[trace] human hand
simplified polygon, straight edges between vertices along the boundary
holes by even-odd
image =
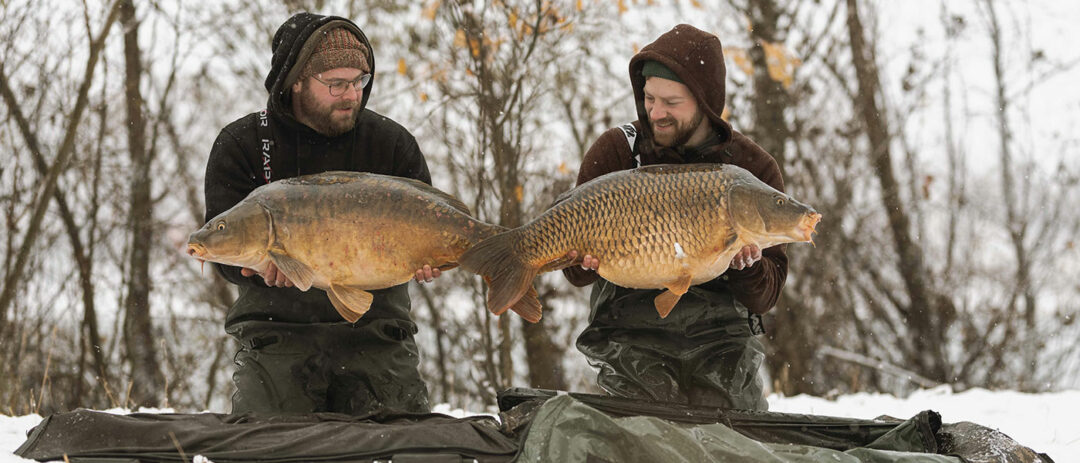
[[[433,268],[429,265],[424,265],[422,269],[416,271],[414,279],[419,283],[432,282],[436,278],[437,278],[441,275],[441,271],[437,268]]]
[[[581,267],[586,270],[597,270],[600,264],[599,259],[593,256],[586,254],[581,261]],[[566,257],[572,261],[576,261],[579,254],[577,250],[571,250]]]
[[[742,270],[751,266],[762,258],[762,254],[760,249],[758,246],[751,244],[743,247],[732,259],[729,265],[729,268],[737,270]]]
[[[294,285],[292,281],[282,272],[278,268],[273,262],[270,262],[265,272],[260,273],[253,269],[249,268],[242,268],[241,273],[243,276],[248,277],[258,274],[263,278],[266,285],[276,287],[293,287]]]

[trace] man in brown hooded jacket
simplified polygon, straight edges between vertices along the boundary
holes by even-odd
[[[659,290],[621,288],[600,278],[594,270],[604,263],[591,256],[583,256],[582,265],[564,269],[565,276],[578,287],[593,283],[590,323],[577,339],[577,346],[599,370],[598,383],[605,391],[617,396],[711,406],[767,410],[758,371],[765,355],[762,344],[754,336],[762,333],[760,315],[775,305],[786,278],[787,260],[783,244],[762,250],[749,245],[733,258],[728,271],[711,281],[690,288],[667,319],[659,318],[652,303]],[[769,154],[721,118],[725,100],[725,63],[719,38],[688,25],[679,25],[642,49],[631,59],[629,69],[639,121],[605,131],[587,152],[579,170],[577,185],[607,173],[652,164],[723,163],[741,166],[777,190],[784,191],[780,167]]]

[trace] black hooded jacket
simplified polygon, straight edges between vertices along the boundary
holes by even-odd
[[[256,188],[270,181],[334,170],[360,171],[411,178],[431,184],[428,167],[414,137],[396,122],[365,108],[375,81],[375,65],[370,43],[363,33],[353,22],[341,17],[301,13],[292,17],[278,29],[272,41],[273,54],[270,70],[264,83],[269,93],[265,118],[259,113],[249,114],[227,125],[219,134],[210,152],[205,177],[206,221],[231,208]],[[343,27],[353,32],[368,49],[368,63],[373,76],[364,89],[355,127],[342,135],[331,137],[322,135],[293,117],[290,78],[295,82],[297,72],[317,44],[313,36],[336,27]],[[215,265],[226,279],[240,286],[241,295],[227,315],[226,326],[249,319],[301,323],[343,321],[322,290],[314,289],[304,292],[291,288],[267,287],[260,276],[243,277],[237,267]],[[362,319],[395,318],[409,319],[409,299],[405,284],[376,292],[370,312]]]

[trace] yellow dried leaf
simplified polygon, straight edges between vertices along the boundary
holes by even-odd
[[[625,0],[618,0],[617,2],[618,12],[620,15],[628,11],[628,8],[625,3]]]
[[[583,0],[577,0],[576,3],[575,8],[577,12],[579,12],[583,11]]]
[[[766,60],[770,77],[775,81],[780,82],[788,89],[792,85],[795,69],[802,64],[801,60],[794,56],[783,44],[777,43],[762,42],[762,46],[766,56]]]
[[[516,201],[520,203],[523,199],[523,186],[521,185],[517,185],[514,189],[514,193]]]
[[[423,102],[427,102],[429,99],[429,95],[425,92],[421,92],[419,96],[422,103]]]
[[[701,9],[702,7],[701,3],[697,0],[689,0],[691,1],[691,5],[696,8]]]
[[[403,75],[407,75],[407,66],[405,61],[404,58],[399,58],[397,66],[397,70],[398,74]]]
[[[463,48],[466,43],[466,36],[464,30],[458,29],[455,33],[453,44],[455,48]]]
[[[480,45],[481,47],[480,41],[474,38],[469,38],[469,46],[472,53],[473,57],[479,57],[481,50]]]
[[[559,164],[557,169],[559,173],[564,175],[569,173],[569,170],[565,161]]]
[[[436,15],[437,11],[441,4],[441,0],[434,0],[424,9],[422,13],[422,17],[428,20],[434,20]]]
[[[736,66],[743,72],[747,74],[753,74],[753,65],[749,58],[745,49],[733,47],[724,47],[723,52],[725,56],[729,57]]]

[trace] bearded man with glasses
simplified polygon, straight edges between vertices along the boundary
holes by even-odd
[[[288,19],[276,32],[272,42],[273,55],[265,86],[269,93],[266,110],[244,116],[222,129],[211,150],[205,175],[206,221],[231,208],[261,185],[280,179],[335,170],[368,172],[411,178],[431,184],[429,169],[413,135],[396,122],[365,108],[374,82],[375,64],[369,40],[354,22],[341,17],[299,13]],[[322,290],[299,291],[273,264],[262,275],[250,269],[214,264],[221,274],[239,287],[240,296],[226,314],[225,329],[240,342],[233,379],[236,386],[231,412],[280,413],[334,412],[361,415],[383,410],[429,412],[427,389],[418,372],[418,353],[414,338],[417,328],[410,315],[410,299],[406,285],[371,292],[375,296],[368,313],[353,325],[343,321]],[[432,278],[432,269],[418,269],[418,280]]]

